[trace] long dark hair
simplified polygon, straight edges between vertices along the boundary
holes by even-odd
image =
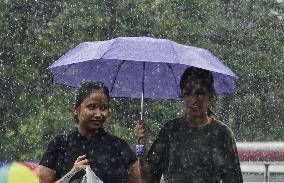
[[[180,84],[181,96],[182,98],[183,93],[184,92],[182,92],[185,86],[188,81],[194,81],[198,80],[201,84],[202,86],[206,88],[206,89],[212,96],[213,97],[215,96],[214,81],[213,76],[211,72],[207,70],[195,67],[188,67],[183,73],[180,80]],[[208,116],[214,115],[211,109],[209,107],[207,112]]]
[[[106,95],[109,101],[110,99],[109,92],[108,88],[104,85],[104,83],[98,81],[86,80],[87,81],[83,81],[80,85],[79,88],[77,88],[75,95],[74,104],[74,108],[78,108],[85,98],[89,96],[94,92],[96,91],[100,91]],[[79,122],[78,117],[77,115],[74,115],[75,122],[77,123]]]

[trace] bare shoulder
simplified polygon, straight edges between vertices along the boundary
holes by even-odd
[[[56,174],[55,170],[52,169],[41,165],[39,167],[39,175],[40,183],[54,183],[55,181],[55,174]]]

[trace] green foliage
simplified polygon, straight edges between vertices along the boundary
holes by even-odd
[[[109,39],[119,36],[149,36],[170,39],[180,43],[206,48],[212,51],[228,65],[238,75],[237,87],[238,91],[235,95],[218,97],[214,106],[214,110],[217,117],[232,127],[238,140],[284,140],[283,117],[284,105],[283,80],[284,76],[283,57],[284,27],[283,17],[284,9],[283,3],[272,0],[256,1],[162,0],[151,1],[147,0],[137,1],[133,0],[123,1],[91,0],[87,1],[61,0],[48,1],[40,0],[5,0],[0,5],[0,100],[0,161],[5,159],[24,160],[38,160],[50,138],[59,133],[66,133],[76,126],[72,116],[73,89],[60,86],[52,85],[52,77],[48,67],[51,63],[71,48],[83,41],[88,41]],[[111,104],[111,114],[106,125],[107,131],[124,139],[133,147],[136,142],[132,135],[134,120],[140,119],[140,100],[112,99]],[[145,100],[144,119],[150,134],[150,141],[154,139],[158,131],[167,120],[183,115],[183,104],[178,101],[151,101]]]

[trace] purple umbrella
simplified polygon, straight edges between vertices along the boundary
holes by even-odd
[[[234,73],[227,67],[215,56],[209,51],[205,49],[184,45],[165,39],[159,39],[147,37],[120,37],[113,39],[104,41],[84,42],[72,49],[52,64],[49,68],[52,72],[54,77],[53,82],[73,87],[78,87],[82,80],[96,80],[104,82],[109,89],[112,97],[142,98],[141,103],[141,120],[143,112],[143,98],[156,99],[171,99],[180,100],[179,82],[181,75],[185,69],[191,66],[208,70],[212,72],[214,80],[214,86],[217,94],[231,93],[235,93],[235,83],[236,77]]]

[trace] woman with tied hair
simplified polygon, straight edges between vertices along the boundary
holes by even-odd
[[[128,144],[123,140],[115,136],[111,135],[104,130],[104,124],[106,121],[109,114],[109,92],[106,86],[102,82],[86,81],[80,85],[76,92],[73,110],[74,117],[77,124],[77,129],[66,135],[59,135],[53,138],[49,143],[40,162],[40,171],[39,175],[41,183],[79,182],[85,173],[85,170],[88,165],[98,177],[105,183],[118,183],[139,182],[139,169],[135,153],[130,148]]]
[[[235,140],[231,129],[223,123],[217,120],[210,109],[210,106],[215,96],[214,83],[212,74],[207,70],[191,67],[184,71],[180,81],[181,97],[185,107],[185,115],[179,118],[174,119],[167,122],[160,131],[156,139],[151,146],[147,156],[146,154],[140,155],[141,173],[144,182],[159,182],[163,174],[166,183],[241,183],[243,182]],[[143,121],[138,121],[134,129],[134,134],[137,139],[145,138],[146,131]]]

